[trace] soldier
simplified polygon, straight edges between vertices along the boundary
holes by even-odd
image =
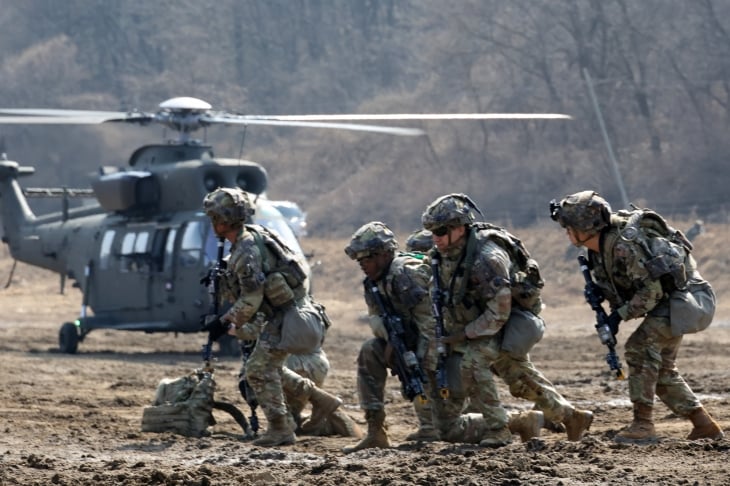
[[[341,400],[321,390],[311,381],[285,368],[284,363],[289,355],[312,352],[321,346],[328,322],[324,309],[311,299],[304,284],[306,276],[292,251],[272,233],[260,226],[247,223],[255,211],[247,193],[237,188],[219,188],[205,196],[203,203],[204,210],[211,221],[216,235],[231,242],[231,254],[223,278],[224,296],[234,303],[222,316],[208,316],[206,326],[219,336],[226,332],[242,340],[256,341],[255,347],[245,364],[245,376],[267,418],[268,426],[264,435],[254,441],[255,445],[268,447],[295,443],[296,424],[286,405],[282,382],[295,394],[307,398],[318,416],[311,419],[321,420],[339,408]]]
[[[415,350],[428,381],[424,386],[424,392],[429,398],[425,403],[416,398],[413,403],[419,422],[419,430],[407,436],[407,440],[433,440],[438,438],[454,442],[480,442],[486,428],[483,418],[474,414],[461,414],[463,399],[443,412],[454,414],[448,419],[452,429],[441,435],[434,428],[431,414],[432,404],[443,401],[433,393],[435,362],[434,351],[427,352],[429,344],[433,343],[434,325],[427,285],[431,276],[430,268],[419,258],[411,254],[397,252],[398,242],[390,229],[382,222],[371,222],[364,225],[355,232],[345,251],[353,260],[357,260],[366,276],[365,285],[365,295],[371,327],[375,336],[362,345],[358,359],[358,387],[362,407],[365,411],[368,428],[367,436],[355,446],[344,448],[345,453],[376,447],[385,448],[391,446],[385,428],[384,392],[388,368],[393,366],[393,351],[388,342],[388,335],[381,318],[381,310],[368,289],[368,285],[376,284],[383,299],[403,322],[411,350]],[[539,435],[543,419],[542,414],[538,412],[515,413],[510,419],[510,430],[520,435],[523,441]]]
[[[693,425],[688,440],[704,438],[719,439],[723,437],[722,429],[710,416],[679,373],[676,364],[677,353],[682,340],[682,332],[674,332],[674,326],[686,324],[676,321],[673,308],[670,304],[670,295],[678,284],[668,275],[652,275],[650,261],[654,255],[647,254],[649,247],[643,245],[643,236],[638,232],[630,237],[625,227],[630,225],[619,213],[612,213],[609,203],[593,191],[583,191],[568,196],[559,201],[550,201],[551,218],[564,227],[572,245],[587,248],[589,266],[598,291],[610,303],[611,311],[608,317],[608,325],[615,336],[621,321],[636,318],[644,318],[626,342],[625,355],[629,368],[629,393],[633,408],[633,423],[616,435],[616,441],[641,443],[656,440],[656,435],[652,414],[655,394],[676,415],[690,420]],[[712,293],[711,287],[702,278],[690,253],[681,249],[663,262],[666,268],[681,268],[682,285],[690,283],[704,289],[708,294]],[[673,257],[682,261],[673,262]],[[714,293],[711,299],[714,305]]]
[[[358,388],[361,406],[365,411],[368,428],[366,437],[354,446],[344,448],[345,453],[376,447],[385,448],[391,446],[385,427],[384,393],[388,369],[392,365],[392,351],[388,342],[388,334],[380,316],[381,312],[369,289],[368,281],[376,284],[383,299],[392,307],[392,311],[402,320],[408,346],[422,361],[425,354],[429,336],[433,331],[427,287],[430,274],[428,267],[419,259],[407,254],[396,254],[398,243],[392,231],[382,222],[371,222],[364,225],[355,232],[345,251],[350,258],[357,261],[366,277],[364,284],[370,324],[375,336],[362,345],[358,358]],[[408,436],[409,440],[431,440],[437,438],[431,423],[429,407],[416,407],[420,429]]]
[[[488,430],[480,444],[484,446],[503,446],[511,441],[507,414],[501,405],[491,369],[506,382],[512,395],[534,402],[549,421],[564,424],[569,441],[579,441],[592,422],[593,412],[577,409],[556,391],[554,387],[533,365],[527,353],[542,336],[545,324],[538,315],[542,306],[539,294],[542,284],[537,263],[531,259],[518,240],[502,229],[485,223],[475,223],[474,211],[479,212],[472,200],[464,194],[448,194],[437,199],[427,207],[422,216],[423,227],[432,232],[434,247],[430,257],[438,259],[438,281],[432,285],[432,293],[440,291],[444,308],[444,324],[446,335],[441,342],[449,348],[448,365],[461,380],[456,389],[470,398],[471,405],[482,413]],[[440,429],[446,434],[453,426],[448,420],[442,421],[440,417],[454,417],[455,413],[436,410],[434,415]],[[518,256],[523,260],[524,269],[515,260]],[[448,408],[454,401],[440,403]]]

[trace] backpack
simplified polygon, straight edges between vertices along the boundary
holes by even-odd
[[[331,323],[323,305],[313,300],[303,286],[307,277],[300,257],[287,246],[276,234],[261,226],[247,225],[246,229],[251,232],[262,256],[262,268],[266,278],[264,285],[265,296],[272,304],[279,305],[277,298],[289,301],[295,298],[291,305],[287,305],[282,318],[279,343],[275,344],[277,348],[292,354],[304,354],[313,352],[320,348]],[[265,247],[276,257],[275,263],[269,260]]]
[[[617,237],[627,241],[636,241],[649,256],[644,265],[652,279],[657,279],[661,282],[663,290],[669,295],[671,333],[676,336],[702,331],[708,327],[713,320],[716,304],[716,297],[712,288],[695,269],[690,256],[693,246],[683,233],[669,225],[661,215],[650,209],[642,209],[632,206],[632,210],[622,210],[612,215],[611,223],[619,228]]]
[[[532,258],[523,243],[516,237],[501,227],[483,222],[472,223],[466,250],[466,254],[464,262],[465,276],[464,281],[466,282],[476,257],[477,240],[489,239],[496,243],[507,252],[515,268],[510,276],[510,281],[513,301],[524,309],[538,315],[542,309],[541,291],[544,286],[544,281],[541,276],[538,263]]]
[[[294,289],[300,286],[305,282],[307,275],[299,256],[285,244],[278,235],[264,227],[256,225],[246,225],[246,229],[253,235],[256,244],[261,254],[263,271],[266,276],[272,273],[277,272],[281,273],[286,279],[286,281],[290,288]],[[269,261],[265,248],[275,255],[277,261],[273,262]]]
[[[685,288],[689,278],[686,261],[693,248],[692,244],[681,231],[671,227],[662,216],[650,209],[642,209],[632,206],[632,210],[621,210],[612,215],[612,223],[619,227],[618,237],[626,241],[634,241],[641,246],[650,258],[643,263],[651,278],[660,280],[665,291],[671,292],[672,290]]]

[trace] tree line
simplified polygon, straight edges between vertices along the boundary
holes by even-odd
[[[548,199],[586,188],[595,188],[617,207],[624,204],[605,140],[610,142],[629,201],[672,214],[726,222],[728,207],[725,188],[730,178],[725,162],[730,103],[730,3],[726,0],[509,0],[456,0],[366,0],[355,2],[332,0],[184,0],[153,2],[87,0],[7,2],[0,17],[0,106],[117,110],[137,108],[148,111],[172,96],[195,96],[210,102],[215,108],[254,114],[447,112],[554,112],[572,115],[571,121],[423,122],[427,137],[408,139],[315,130],[250,128],[244,136],[236,130],[217,130],[209,134],[218,155],[243,156],[263,163],[271,173],[270,196],[294,198],[308,210],[314,231],[347,233],[367,219],[380,218],[404,230],[417,226],[420,212],[430,200],[445,192],[469,192],[488,218],[505,224],[526,225],[546,218]],[[38,167],[35,184],[82,184],[99,165],[121,165],[138,144],[159,141],[161,134],[151,129],[15,127],[3,126],[0,135],[10,158]],[[598,104],[591,102],[589,80]]]

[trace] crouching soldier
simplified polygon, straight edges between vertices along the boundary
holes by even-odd
[[[268,447],[295,443],[296,426],[284,396],[283,381],[287,381],[297,395],[310,401],[320,417],[325,418],[340,406],[341,400],[320,389],[311,381],[285,369],[284,364],[289,355],[312,352],[322,345],[329,321],[322,306],[313,301],[304,284],[307,277],[297,254],[290,249],[273,233],[260,226],[248,223],[254,213],[254,207],[247,193],[237,188],[219,188],[207,195],[203,202],[204,211],[211,220],[216,235],[231,242],[231,254],[223,278],[227,296],[234,303],[222,316],[208,316],[207,327],[220,335],[227,332],[244,341],[255,341],[255,345],[245,364],[245,377],[267,419],[267,430],[253,444]]]
[[[492,371],[508,385],[512,395],[534,402],[549,421],[564,424],[569,441],[579,441],[592,422],[593,412],[578,409],[568,402],[530,361],[529,350],[541,339],[545,325],[538,315],[541,309],[540,290],[543,285],[536,262],[531,259],[519,240],[497,226],[476,222],[475,212],[480,213],[471,199],[463,194],[450,194],[438,198],[428,206],[422,215],[423,228],[431,231],[434,247],[429,254],[434,276],[431,289],[432,299],[443,306],[444,334],[438,346],[448,355],[443,361],[455,369],[455,375],[472,406],[481,412],[489,428],[481,442],[482,446],[498,447],[510,443],[509,417],[500,402]],[[447,432],[454,429],[448,421],[438,425]],[[453,412],[444,415],[454,417]]]

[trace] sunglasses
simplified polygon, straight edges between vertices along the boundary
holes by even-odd
[[[431,230],[432,234],[438,237],[442,237],[449,233],[450,229],[448,226],[443,226]]]

